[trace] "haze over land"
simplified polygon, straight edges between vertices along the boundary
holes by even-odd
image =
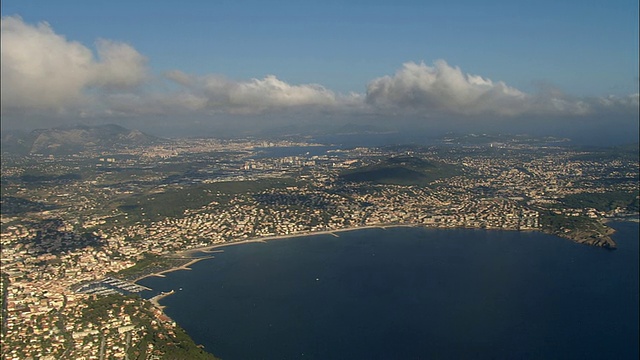
[[[566,136],[585,143],[635,142],[638,136],[638,2],[618,0],[606,3],[559,3],[513,4],[496,1],[481,5],[464,2],[446,5],[431,5],[408,1],[392,3],[375,2],[357,5],[338,2],[308,3],[288,2],[276,4],[246,3],[199,4],[176,9],[170,3],[156,3],[151,10],[143,4],[120,3],[88,6],[74,3],[12,2],[2,3],[2,130],[49,128],[62,125],[115,123],[162,136],[202,135],[225,136],[340,133],[347,130],[437,135],[447,131],[528,133],[538,135]]]

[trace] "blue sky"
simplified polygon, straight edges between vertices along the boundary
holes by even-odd
[[[338,91],[362,91],[371,78],[393,73],[403,62],[444,60],[470,73],[477,74],[526,90],[538,82],[546,82],[577,95],[627,94],[637,89],[638,63],[638,2],[633,0],[593,1],[454,1],[448,2],[406,1],[196,1],[179,3],[163,1],[3,1],[3,15],[18,15],[31,24],[47,20],[58,34],[90,46],[98,37],[129,43],[149,59],[152,68],[162,71],[178,68],[198,74],[221,73],[236,79],[258,77],[273,74],[291,83],[319,83]]]
[[[301,100],[294,105],[329,106],[325,94],[339,100],[342,118],[348,117],[343,109],[346,102],[353,113],[358,96],[366,109],[357,113],[378,114],[382,104],[397,106],[406,103],[404,95],[421,97],[420,114],[435,108],[440,117],[454,106],[469,106],[468,95],[457,96],[467,88],[441,93],[437,89],[458,85],[444,81],[444,85],[417,84],[429,74],[441,75],[457,69],[464,75],[478,76],[492,83],[482,85],[493,94],[497,83],[539,100],[551,92],[572,103],[563,108],[580,106],[577,102],[595,98],[625,99],[638,93],[638,0],[586,1],[447,1],[192,1],[188,2],[148,1],[2,1],[3,31],[3,60],[27,38],[21,35],[45,21],[51,33],[64,39],[68,45],[76,42],[93,53],[92,66],[103,62],[96,42],[104,41],[125,46],[140,56],[134,70],[146,74],[132,84],[102,79],[98,87],[94,75],[73,89],[73,106],[66,100],[48,100],[57,111],[96,114],[113,106],[115,89],[122,89],[119,99],[127,96],[130,107],[134,97],[148,105],[151,98],[175,91],[207,103],[192,111],[203,117],[210,113],[239,114],[272,112],[277,97],[291,94],[265,94],[271,99],[255,110],[244,106],[210,107],[221,97],[236,98],[239,85],[243,96],[262,96],[241,86],[247,85],[251,89],[288,86],[296,93],[310,89],[295,86],[320,86],[324,92],[309,102]],[[11,94],[3,102],[3,118],[8,121],[25,115],[31,103],[20,103],[19,94]],[[458,111],[466,116],[505,112],[494,109],[505,102],[501,101]],[[391,78],[384,86],[383,94],[371,100],[372,83],[386,76]],[[527,103],[527,110],[506,111],[511,114],[531,114],[533,104]],[[251,83],[252,79],[265,80],[271,74],[280,82]],[[403,66],[408,63],[427,66],[411,72]],[[27,78],[18,73],[12,78],[26,82]],[[11,72],[11,59],[2,74]],[[112,55],[124,53],[111,46]],[[33,53],[32,58],[54,56]],[[213,82],[212,78],[225,78],[224,83]],[[39,44],[45,48],[48,40],[43,37]],[[89,97],[92,104],[78,105]],[[436,61],[444,61],[446,66],[436,66]],[[406,88],[407,81],[417,88]],[[23,75],[33,72],[22,68]]]

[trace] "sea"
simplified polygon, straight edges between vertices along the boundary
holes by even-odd
[[[165,278],[150,277],[139,282],[153,290],[142,294],[148,298],[160,292],[175,290],[174,294],[160,300],[167,314],[189,333],[196,343],[224,360],[243,359],[639,359],[639,223],[614,222],[617,251],[582,245],[544,233],[461,229],[432,229],[401,227],[368,229],[284,239],[224,247],[210,259],[193,264],[192,270],[167,273]]]

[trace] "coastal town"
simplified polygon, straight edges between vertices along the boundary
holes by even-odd
[[[205,257],[198,250],[244,241],[385,226],[419,226],[429,228],[467,228],[518,231],[542,231],[588,246],[616,249],[606,220],[623,217],[637,218],[639,175],[637,149],[594,150],[567,146],[562,139],[533,140],[529,138],[513,137],[473,141],[466,138],[447,138],[431,146],[345,147],[308,140],[260,140],[180,139],[108,150],[94,149],[68,154],[37,152],[19,155],[2,153],[2,359],[51,359],[162,358],[172,346],[159,346],[148,338],[153,335],[174,345],[181,330],[160,308],[136,295],[145,289],[134,281]],[[89,314],[106,296],[113,300],[97,317]]]

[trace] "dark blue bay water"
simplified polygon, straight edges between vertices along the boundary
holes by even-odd
[[[338,237],[322,235],[228,247],[214,259],[195,263],[193,270],[169,273],[166,278],[147,278],[140,282],[158,292],[175,289],[176,293],[162,300],[166,313],[184,327],[197,343],[225,360],[242,359],[637,359],[639,327],[639,255],[637,223],[614,223],[619,250],[612,251],[580,245],[541,233],[470,230],[431,230],[415,228],[372,229],[340,233]]]

